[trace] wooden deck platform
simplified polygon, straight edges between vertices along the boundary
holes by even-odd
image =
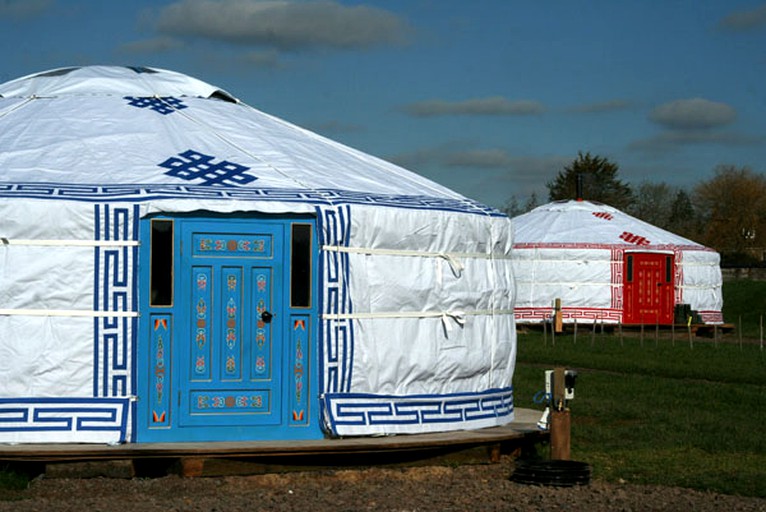
[[[464,457],[469,453],[472,459],[498,460],[501,455],[548,439],[548,432],[538,430],[536,423],[542,412],[516,408],[515,421],[506,426],[467,431],[372,437],[355,437],[304,441],[177,443],[149,443],[112,445],[88,444],[0,444],[0,462],[44,465],[46,469],[66,464],[70,467],[79,462],[91,469],[100,462],[112,464],[108,470],[100,469],[101,473],[117,470],[130,476],[141,473],[150,465],[158,472],[176,472],[186,476],[206,476],[210,474],[211,462],[217,460],[239,461],[240,466],[246,463],[250,472],[268,472],[268,468],[309,467],[329,467],[379,464],[397,464],[455,456]],[[122,461],[127,469],[119,469]],[[231,473],[232,463],[225,472]]]

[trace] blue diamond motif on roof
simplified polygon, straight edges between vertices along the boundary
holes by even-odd
[[[244,185],[258,179],[246,173],[249,167],[224,160],[216,163],[213,162],[214,157],[190,149],[178,154],[178,157],[171,157],[158,165],[169,170],[164,174],[189,181],[196,180],[203,180],[196,184],[212,186],[220,185],[225,186],[233,186]]]
[[[180,99],[173,97],[139,97],[127,96],[123,98],[128,100],[128,105],[139,108],[148,108],[163,115],[171,114],[176,111],[188,108]]]

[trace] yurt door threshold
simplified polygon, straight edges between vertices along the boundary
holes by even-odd
[[[138,348],[139,385],[137,442],[222,441],[320,438],[316,404],[308,402],[309,392],[316,389],[313,337],[316,287],[312,280],[316,248],[313,219],[265,217],[243,218],[177,216],[147,219],[142,226],[142,289],[149,291],[143,302]]]

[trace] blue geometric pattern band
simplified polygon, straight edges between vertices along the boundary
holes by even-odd
[[[319,205],[338,205],[342,204],[363,205],[375,205],[410,209],[452,211],[502,217],[504,214],[495,209],[469,199],[456,199],[425,196],[379,194],[336,189],[320,189],[312,190],[301,188],[214,187],[202,185],[183,184],[110,185],[69,184],[59,183],[0,183],[0,197],[50,199],[92,202],[121,201],[138,203],[157,199],[234,199],[246,201],[268,201],[288,203],[305,203]]]
[[[351,365],[354,353],[354,321],[331,319],[320,322],[322,364],[321,390],[332,393],[349,391],[351,383]],[[321,271],[322,295],[321,310],[323,314],[353,313],[353,308],[349,286],[349,258],[347,254],[324,250],[321,254]],[[348,205],[336,208],[318,208],[318,229],[321,245],[328,243],[338,246],[347,246],[350,238],[351,218],[351,209]]]
[[[94,349],[93,356],[94,368],[93,397],[122,397],[134,394],[134,381],[132,371],[132,364],[137,318],[116,315],[94,318]],[[94,304],[98,311],[137,312],[136,282],[138,259],[136,246],[94,247]],[[96,204],[94,208],[94,238],[99,241],[138,241],[138,205],[123,207]]]
[[[90,398],[16,398],[12,399],[0,399],[0,432],[14,432],[18,433],[35,432],[37,442],[45,442],[45,432],[59,436],[63,432],[74,434],[81,433],[102,433],[119,442],[125,442],[127,419],[129,406],[128,399]]]
[[[429,425],[434,430],[450,430],[449,426],[454,424],[454,429],[462,429],[498,425],[506,423],[513,417],[513,388],[504,388],[475,393],[464,393],[440,395],[420,395],[404,396],[388,395],[327,393],[324,398],[324,408],[329,420],[329,427],[334,435],[368,435],[375,432],[420,433],[429,430]]]

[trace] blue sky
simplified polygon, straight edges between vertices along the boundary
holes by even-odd
[[[604,156],[620,165],[620,176],[634,186],[645,180],[691,188],[709,177],[721,163],[766,172],[766,2],[739,0],[617,1],[407,0],[167,0],[0,0],[0,82],[57,67],[94,64],[145,65],[182,72],[223,88],[251,106],[406,167],[484,203],[500,207],[513,194],[522,200],[533,192],[547,200],[546,184],[582,150]]]

